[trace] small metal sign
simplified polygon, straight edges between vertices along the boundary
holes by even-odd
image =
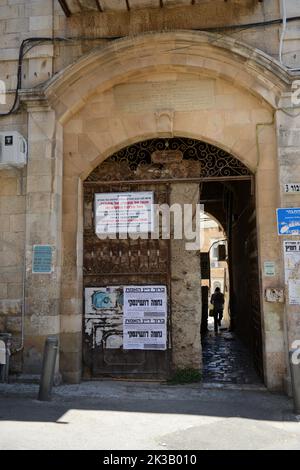
[[[289,184],[284,184],[284,192],[290,194],[299,194],[300,192],[300,183],[287,183]]]
[[[272,277],[275,276],[276,273],[275,262],[271,261],[265,261],[264,264],[264,275],[268,277]]]
[[[53,249],[51,245],[34,245],[33,248],[32,272],[32,273],[41,274],[48,274],[52,272],[52,253]]]
[[[179,150],[166,149],[164,150],[157,150],[151,154],[151,161],[154,163],[158,164],[175,163],[181,162],[183,158],[183,153]]]

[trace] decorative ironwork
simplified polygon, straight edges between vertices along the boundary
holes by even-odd
[[[186,138],[178,138],[164,139],[163,138],[143,141],[129,146],[115,153],[97,167],[89,176],[86,181],[90,182],[97,181],[119,181],[160,179],[195,178],[239,176],[250,176],[251,173],[247,167],[237,159],[227,152],[208,143],[197,140]],[[177,152],[183,156],[182,160],[171,159],[167,158],[163,159],[170,151]],[[160,158],[153,161],[153,155],[160,155]]]

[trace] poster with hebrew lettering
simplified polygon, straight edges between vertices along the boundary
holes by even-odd
[[[123,328],[123,349],[129,349],[156,350],[166,350],[167,346],[167,293],[166,286],[156,286],[124,286],[124,293]]]

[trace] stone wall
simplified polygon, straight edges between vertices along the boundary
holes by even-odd
[[[80,334],[80,318],[82,310],[81,289],[81,266],[80,217],[80,183],[101,160],[132,142],[160,135],[167,136],[190,136],[219,145],[240,158],[253,171],[258,174],[257,198],[259,215],[268,211],[267,218],[272,219],[277,204],[276,195],[277,180],[276,165],[276,141],[271,109],[251,95],[219,78],[215,81],[212,108],[188,111],[182,108],[180,97],[181,90],[189,89],[189,83],[198,78],[200,88],[202,79],[206,84],[207,76],[168,71],[163,73],[134,74],[134,83],[150,83],[177,82],[179,101],[174,100],[173,110],[165,120],[159,120],[155,102],[148,106],[147,112],[142,109],[132,112],[135,103],[133,94],[127,93],[127,102],[122,103],[122,112],[116,96],[121,97],[118,88],[113,86],[102,93],[92,94],[85,104],[64,126],[64,171],[63,238],[64,248],[63,271],[63,286],[64,298],[61,311],[63,318],[67,318],[79,327],[77,334]],[[191,253],[191,258],[184,253],[184,260],[178,259],[178,263],[182,264],[182,279],[173,279],[174,316],[175,320],[174,333],[174,356],[176,365],[186,365],[190,359],[200,356],[197,325],[199,320],[197,306],[200,302],[199,291],[193,289],[194,282],[199,282],[199,262]],[[278,250],[278,242],[274,238],[274,223],[261,224],[259,230],[264,240],[268,238],[273,241],[260,250],[264,260],[273,257],[273,250]],[[266,380],[275,388],[281,388],[282,372],[282,359],[276,371],[266,365]],[[74,342],[72,353],[68,342],[67,350],[62,353],[68,360],[68,377],[75,376],[78,365],[77,357],[74,353]],[[259,162],[257,156],[257,129],[259,125],[259,150],[261,157]],[[186,295],[192,304],[188,309],[184,307]],[[271,310],[272,306],[265,304],[262,312]],[[179,257],[179,249],[174,246],[174,257]],[[189,338],[186,345],[182,345],[183,337]],[[63,93],[63,100],[66,104],[69,98]],[[260,183],[267,178],[269,182],[267,186]],[[80,83],[77,83],[78,91],[74,93],[79,93]],[[74,329],[72,334],[75,338],[76,333]],[[193,365],[199,367],[196,360]],[[194,268],[188,269],[192,263]]]
[[[13,91],[16,85],[17,61],[21,41],[29,37],[58,38],[74,38],[71,40],[37,45],[25,54],[23,70],[23,86],[29,88],[43,82],[95,47],[104,45],[110,40],[117,37],[124,37],[150,31],[163,31],[180,29],[201,30],[207,28],[221,28],[230,25],[247,24],[274,20],[281,17],[280,0],[264,0],[264,2],[246,2],[242,4],[222,0],[202,1],[190,7],[186,6],[133,10],[129,12],[118,11],[106,13],[95,12],[73,15],[67,19],[57,0],[0,0],[0,78],[5,81],[7,89]],[[225,30],[219,32],[242,41],[265,52],[273,57],[278,58],[281,26],[277,24],[271,26]],[[288,23],[283,45],[283,62],[289,66],[295,67],[300,65],[300,51],[299,22]],[[299,0],[286,0],[288,17],[299,16]],[[13,93],[8,101],[13,100]]]
[[[25,258],[26,262],[26,348],[25,361],[27,370],[40,370],[43,336],[62,332],[61,340],[66,379],[78,381],[80,376],[81,306],[81,181],[98,164],[117,149],[134,141],[161,135],[182,135],[202,139],[220,146],[242,160],[252,171],[256,171],[260,252],[260,260],[276,259],[280,270],[282,266],[272,213],[278,202],[276,188],[278,184],[277,148],[272,108],[277,106],[285,75],[273,74],[275,64],[251,49],[231,42],[231,51],[226,45],[226,36],[187,38],[180,32],[172,38],[136,38],[134,47],[127,52],[126,42],[112,43],[107,37],[134,35],[150,30],[187,29],[269,20],[279,17],[279,1],[267,0],[253,8],[238,8],[235,2],[201,2],[188,10],[176,8],[145,10],[123,14],[119,13],[83,15],[66,18],[57,2],[47,1],[0,0],[0,77],[10,91],[6,105],[0,105],[1,113],[10,108],[14,95],[19,47],[22,40],[29,37],[71,37],[80,39],[38,45],[27,52],[23,62],[22,85],[25,90],[40,85],[60,71],[62,91],[49,92],[50,105],[33,100],[24,93],[22,100],[28,107],[11,116],[0,118],[1,130],[18,130],[29,140],[29,165],[25,170],[0,172],[0,326],[15,333],[20,329],[21,306],[23,302],[22,276]],[[155,105],[142,112],[128,113],[116,108],[117,94],[114,87],[117,83],[180,82],[184,91],[188,80],[195,80],[195,69],[203,71],[198,80],[215,79],[213,106],[200,106],[199,110],[185,108],[179,103],[162,115]],[[283,369],[283,349],[282,322],[274,320],[274,306],[262,302],[266,317],[265,329],[267,345],[266,356],[274,359],[274,368],[267,373],[270,384],[276,388]],[[228,35],[258,47],[272,57],[278,57],[280,27],[276,26],[229,31]],[[31,275],[32,244],[42,241],[56,246],[57,276],[51,276],[47,282]],[[284,61],[290,66],[300,65],[297,23],[289,23],[284,43]],[[93,67],[82,65],[70,79],[61,71],[96,45],[104,46],[88,59]],[[298,0],[287,0],[289,16],[298,14]],[[63,273],[62,298],[60,292],[60,256],[63,254]],[[280,152],[281,161],[286,161],[286,144]],[[275,315],[282,318],[283,313],[280,305]],[[43,301],[37,297],[41,291],[46,294]],[[64,139],[64,161],[60,158]],[[269,280],[263,280],[263,289],[268,285]],[[26,253],[20,248],[26,243]],[[275,281],[281,281],[279,274]],[[282,176],[282,163],[279,168]]]

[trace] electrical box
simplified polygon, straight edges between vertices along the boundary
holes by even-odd
[[[19,132],[15,131],[9,131],[5,132],[0,132],[0,169],[9,169],[13,167],[20,168],[24,167],[27,162],[27,144],[26,140]]]

